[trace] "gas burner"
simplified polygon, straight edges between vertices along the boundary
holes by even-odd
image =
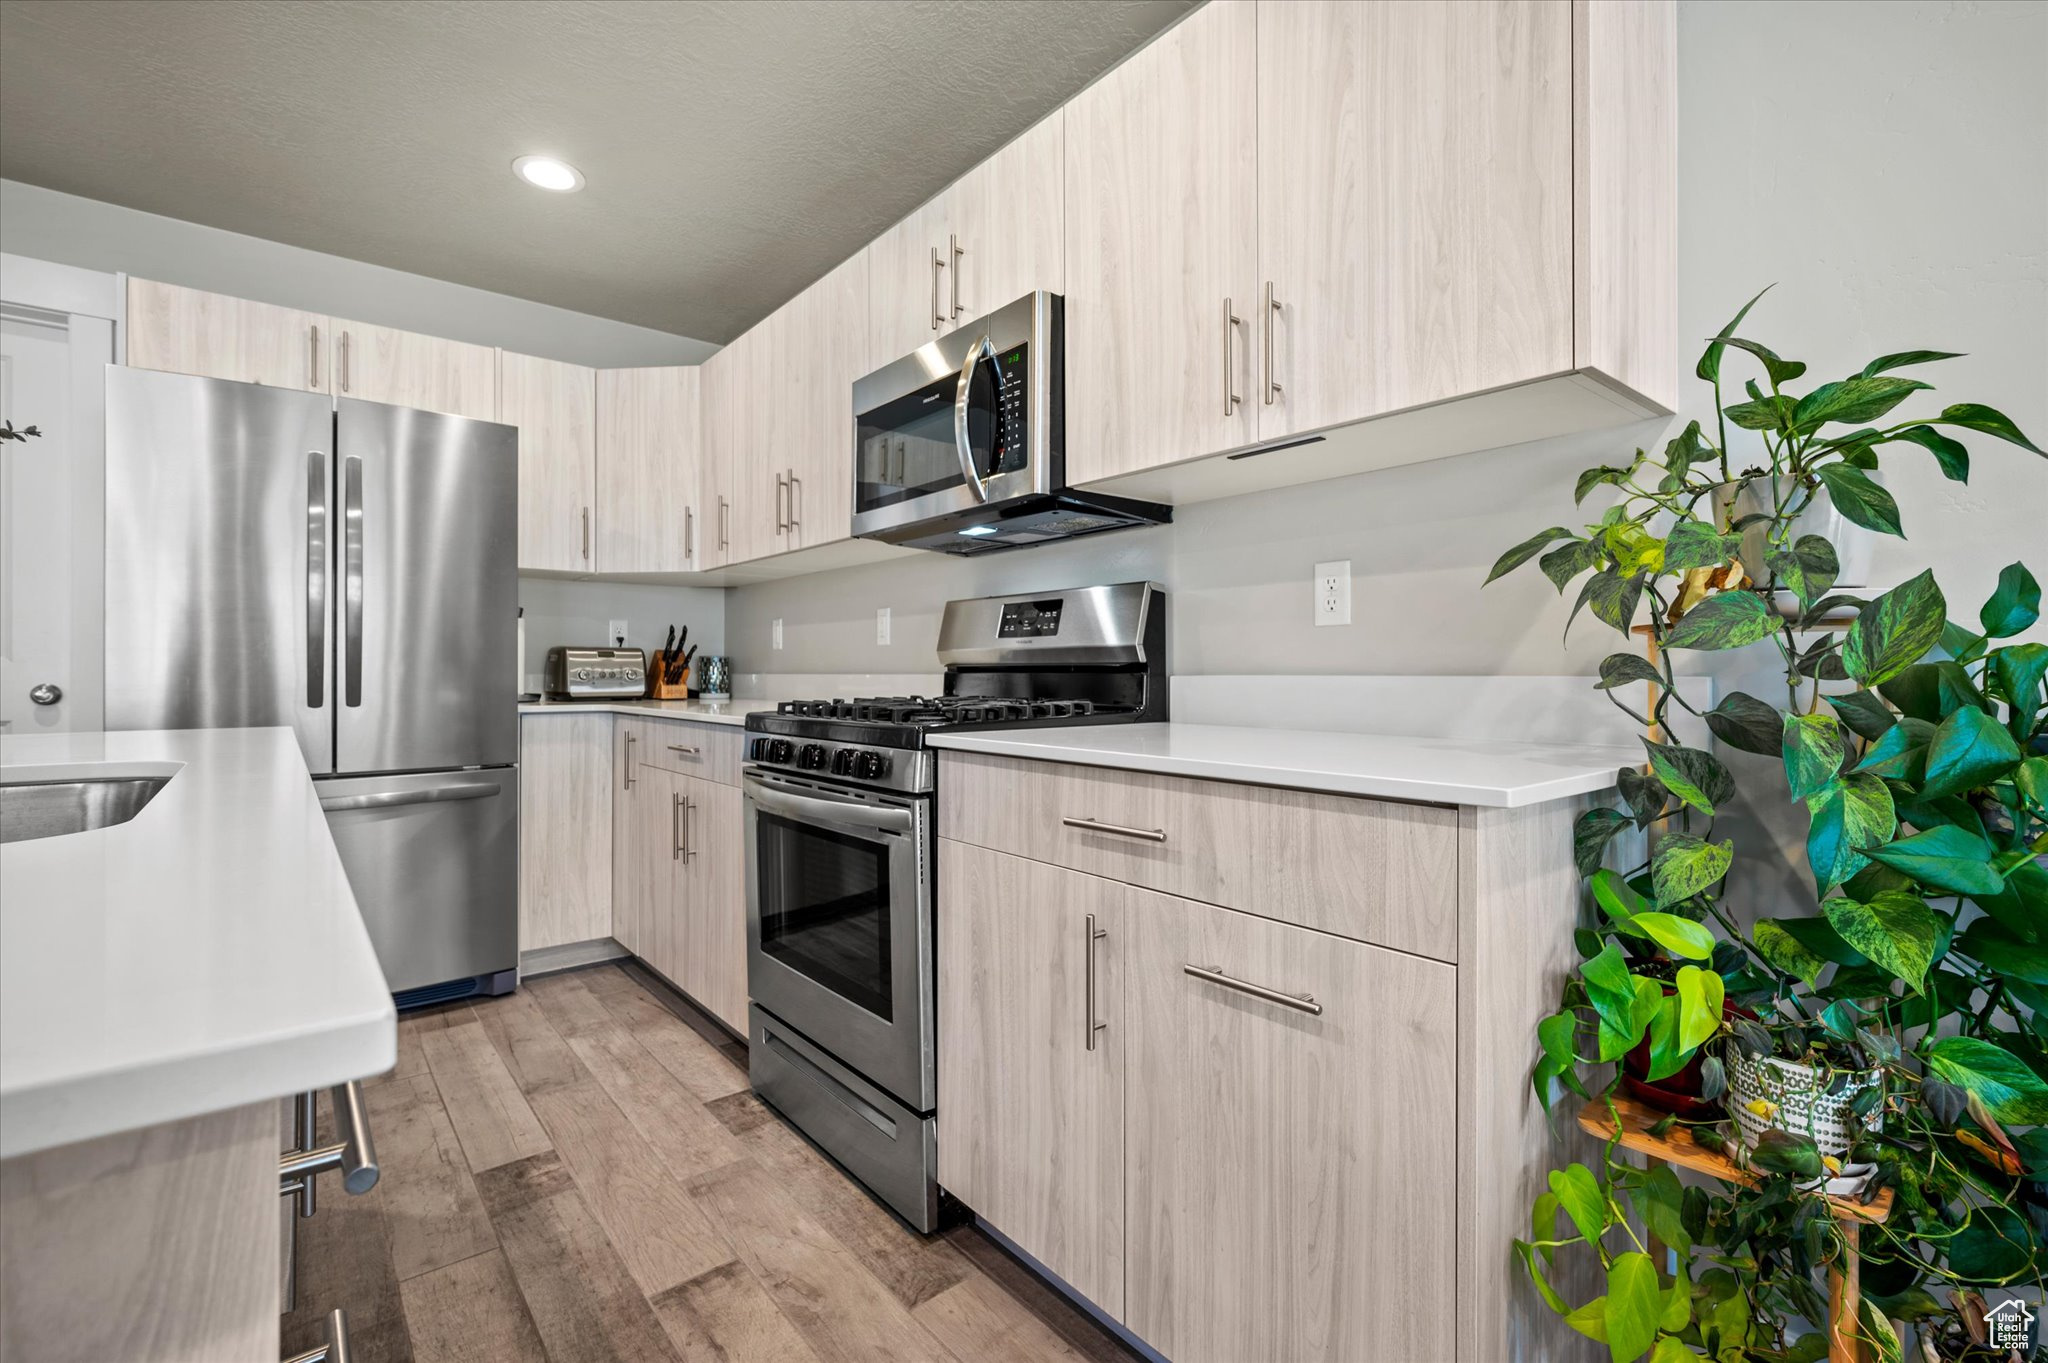
[[[870,723],[903,724],[923,727],[1063,719],[1112,712],[1121,707],[1101,706],[1090,700],[1062,700],[955,695],[935,697],[912,696],[790,701],[778,704],[778,713],[797,717]]]

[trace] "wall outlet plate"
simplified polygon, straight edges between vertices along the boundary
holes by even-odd
[[[1317,627],[1351,624],[1351,566],[1349,560],[1319,563],[1315,565],[1313,619]]]
[[[889,645],[891,641],[891,609],[885,606],[877,608],[876,617],[876,645]]]
[[[779,616],[771,621],[771,649],[780,650],[784,648],[783,637],[783,620]]]
[[[608,622],[607,638],[613,647],[623,647],[628,634],[628,624],[626,620],[615,619]]]

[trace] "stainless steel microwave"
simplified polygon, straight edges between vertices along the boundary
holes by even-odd
[[[981,553],[1171,519],[1170,507],[1066,488],[1064,458],[1064,304],[1061,296],[1040,290],[976,319],[860,380],[852,387],[855,422],[853,534],[957,555]]]

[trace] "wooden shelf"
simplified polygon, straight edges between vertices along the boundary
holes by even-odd
[[[1757,1186],[1760,1174],[1738,1166],[1727,1156],[1697,1144],[1689,1128],[1676,1123],[1664,1136],[1647,1135],[1647,1128],[1666,1115],[1629,1095],[1617,1093],[1612,1102],[1621,1119],[1621,1146],[1686,1169],[1745,1186]],[[1847,1198],[1828,1197],[1837,1219],[1874,1223],[1886,1221],[1893,1201],[1893,1189],[1886,1187],[1868,1205]],[[1604,1141],[1615,1135],[1605,1100],[1596,1099],[1582,1108],[1577,1117],[1580,1127]]]

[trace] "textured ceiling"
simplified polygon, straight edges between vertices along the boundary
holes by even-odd
[[[1190,8],[1193,0],[702,0],[688,3],[564,0],[7,0],[0,4],[0,175],[54,189],[721,343],[751,325]],[[509,162],[528,151],[557,155],[583,170],[589,185],[579,194],[549,195],[513,179]]]

